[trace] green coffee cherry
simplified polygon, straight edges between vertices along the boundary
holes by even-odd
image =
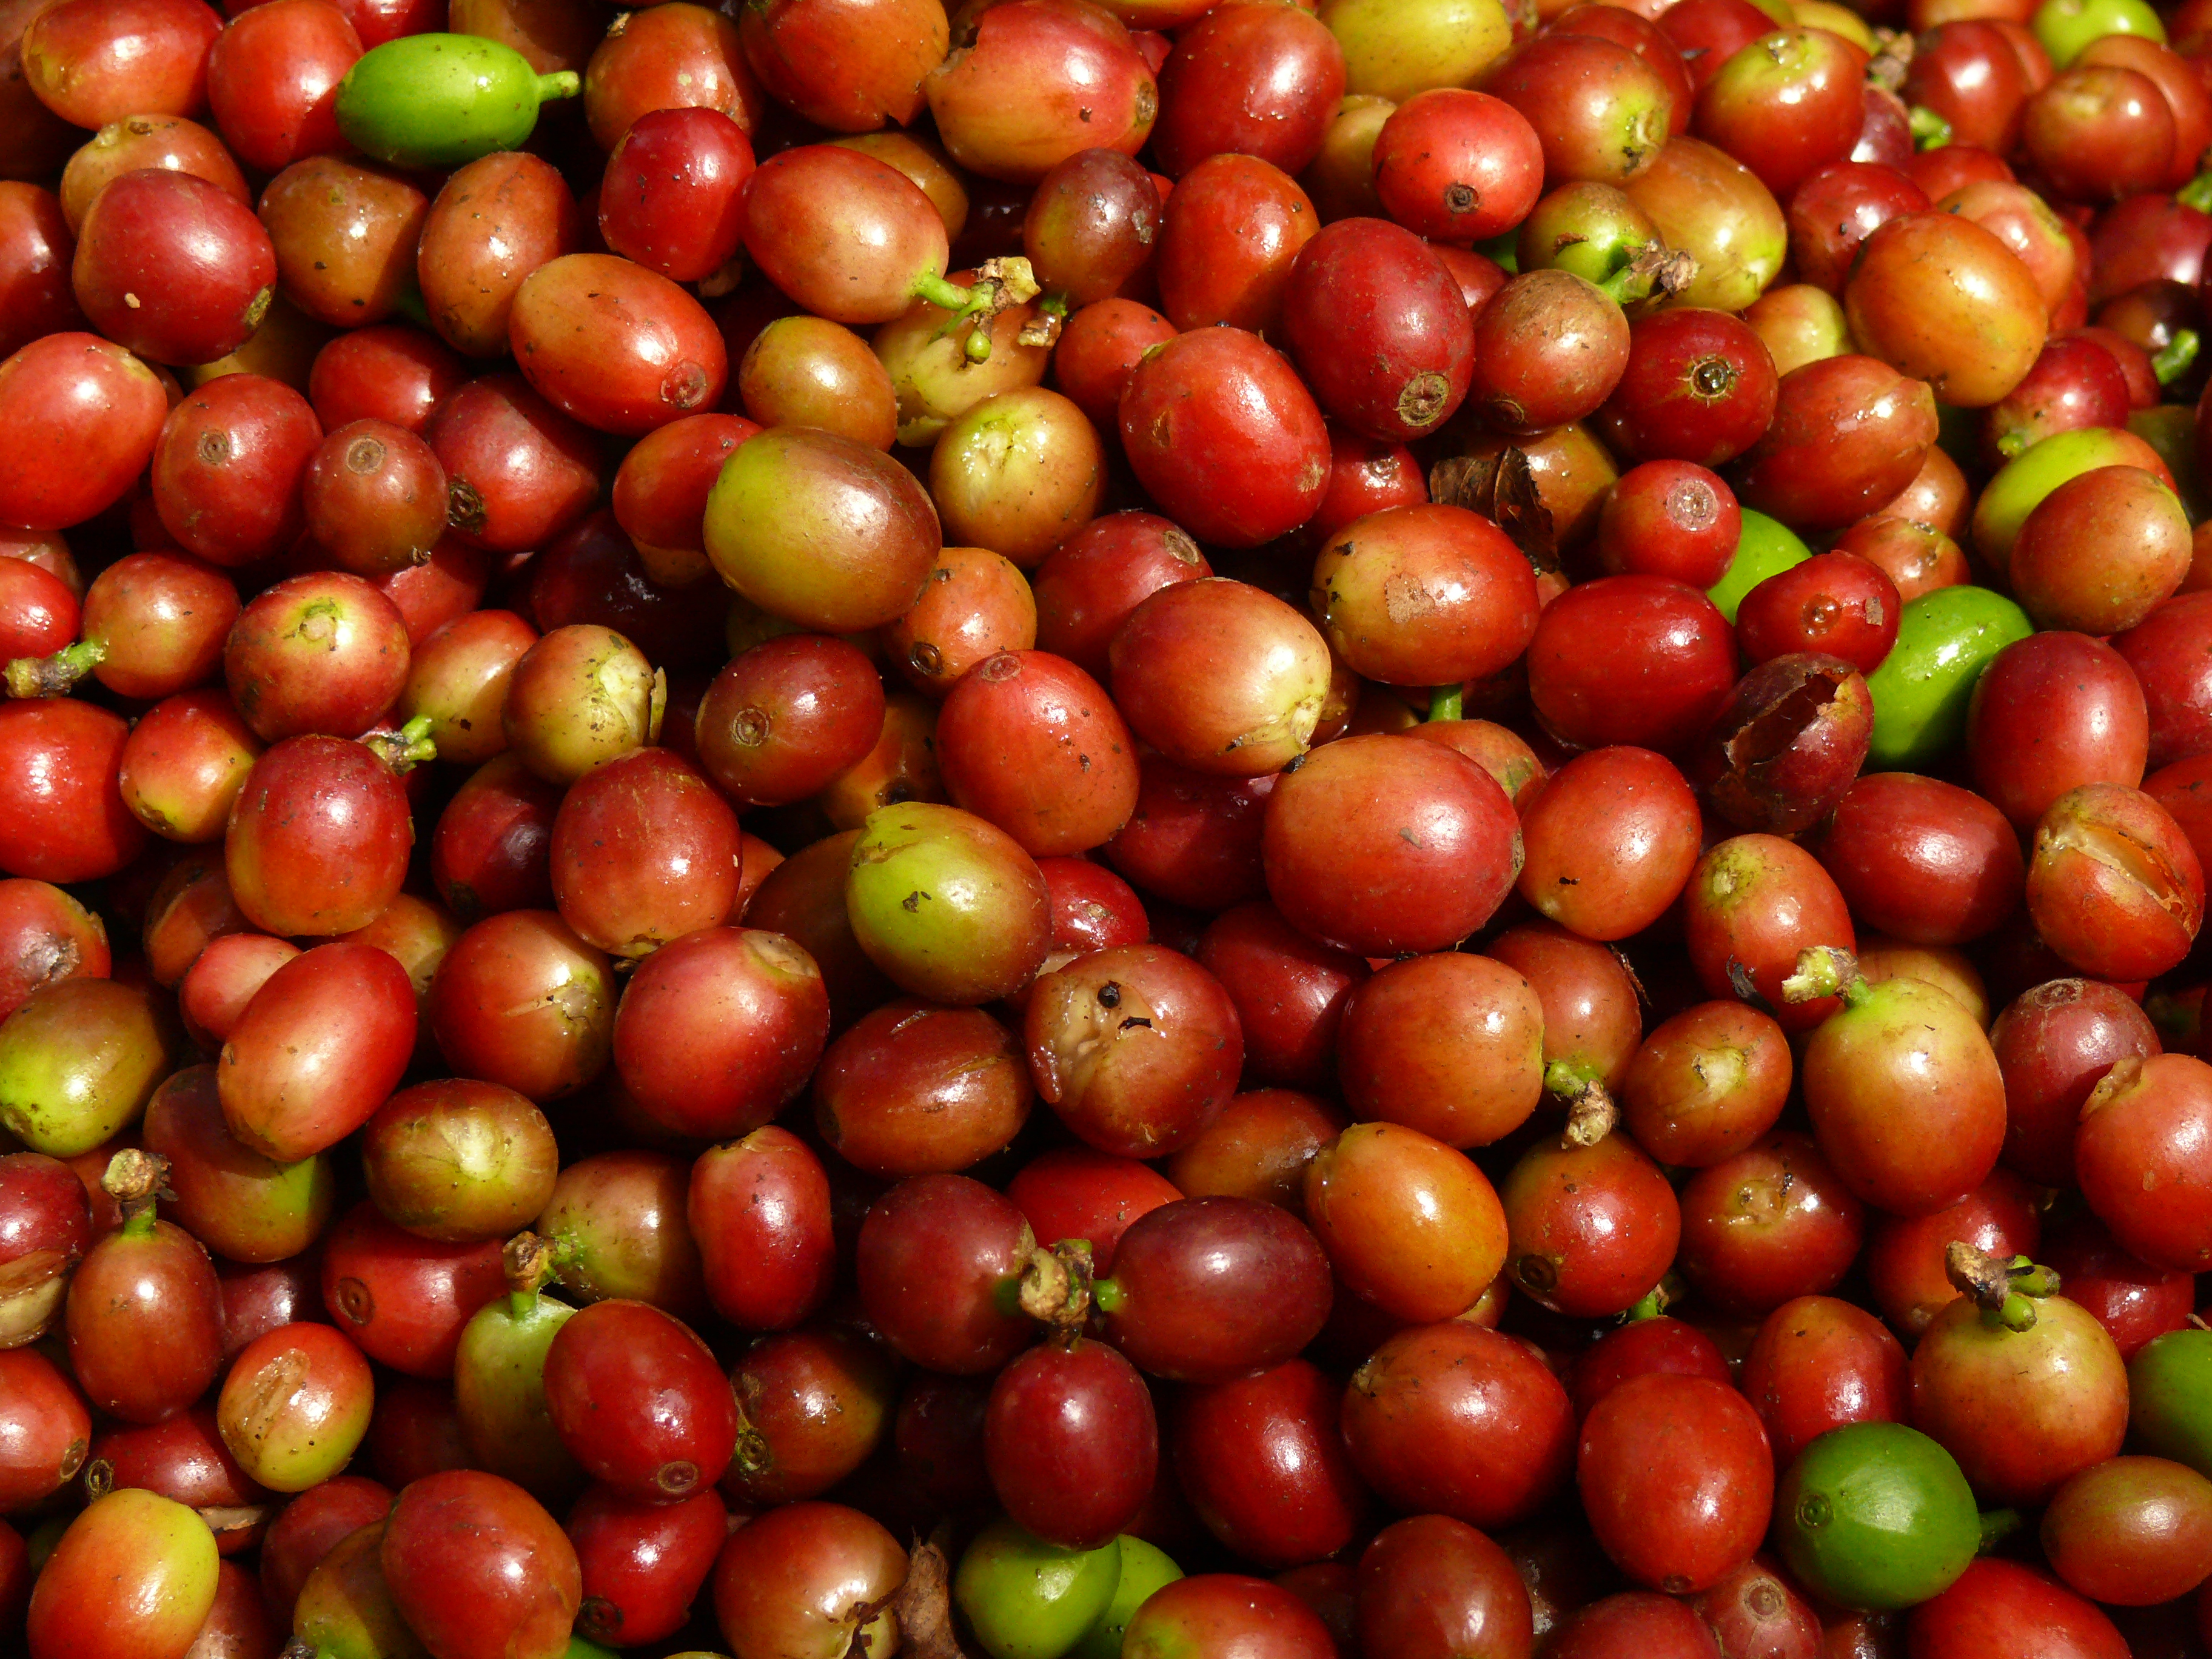
[[[1961,586],[1935,589],[1903,606],[1896,646],[1867,681],[1875,711],[1867,770],[1917,769],[1938,759],[1963,738],[1973,688],[1983,669],[2003,648],[2035,631],[2027,614],[2014,602],[1984,587]]]
[[[1758,584],[1811,557],[1810,549],[1796,533],[1774,519],[1752,509],[1743,508],[1737,550],[1729,568],[1719,581],[1706,592],[1708,597],[1733,626],[1741,601]]]
[[[404,167],[453,168],[491,153],[516,149],[532,135],[542,101],[577,95],[581,82],[574,70],[540,76],[520,53],[497,41],[464,34],[424,33],[398,38],[378,46],[359,58],[340,82],[336,102],[337,120],[347,141],[369,155]]]
[[[1046,1545],[1003,1517],[985,1528],[964,1553],[953,1579],[952,1597],[991,1659],[1061,1659],[1105,1613],[1120,1579],[1120,1539],[1088,1552]]]
[[[1120,1580],[1113,1596],[1100,1619],[1071,1650],[1066,1659],[1119,1659],[1127,1626],[1146,1601],[1161,1587],[1184,1576],[1176,1563],[1156,1546],[1127,1533],[1117,1539],[1121,1557]]]
[[[2144,0],[2045,0],[2031,19],[2031,30],[2049,53],[2056,68],[2064,70],[2096,40],[2112,33],[2136,33],[2163,45],[2166,32],[2155,9]]]

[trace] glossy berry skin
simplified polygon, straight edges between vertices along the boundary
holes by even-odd
[[[1250,1377],[1188,1390],[1176,1407],[1171,1438],[1175,1469],[1182,1490],[1209,1530],[1242,1557],[1276,1571],[1324,1559],[1344,1548],[1356,1534],[1366,1509],[1366,1490],[1353,1472],[1336,1428],[1341,1391],[1312,1364],[1300,1358]]]
[[[1634,1580],[1680,1595],[1708,1589],[1748,1559],[1766,1533],[1775,1474],[1764,1430],[1750,1404],[1729,1383],[1704,1377],[1650,1375],[1626,1382],[1595,1403],[1583,1424],[1577,1474],[1587,1516],[1606,1551]]]
[[[185,1230],[146,1213],[98,1242],[77,1268],[64,1316],[71,1369],[89,1401],[111,1417],[141,1425],[161,1422],[189,1406],[213,1381],[221,1365],[217,1284],[207,1250]]]
[[[1571,1390],[1578,1420],[1586,1419],[1593,1406],[1625,1382],[1649,1374],[1681,1375],[1729,1381],[1729,1365],[1713,1340],[1694,1327],[1666,1315],[1633,1321],[1608,1332],[1577,1358],[1567,1379]]]
[[[716,927],[731,914],[740,878],[740,847],[735,814],[702,777],[667,749],[645,748],[619,757],[571,785],[555,818],[551,847],[551,880],[556,909],[580,939],[618,959],[643,959],[679,936]]]
[[[1346,1393],[1341,1421],[1354,1468],[1380,1498],[1407,1513],[1444,1513],[1489,1532],[1534,1515],[1565,1486],[1576,1460],[1573,1408],[1565,1389],[1534,1351],[1519,1340],[1461,1321],[1408,1328],[1388,1339],[1353,1375]]]
[[[1138,800],[1139,781],[1135,742],[1102,685],[1077,665],[1047,652],[995,653],[960,678],[941,704],[935,742],[946,789],[955,803],[1003,828],[1036,858],[1083,853],[1106,842],[1127,823]]]
[[[264,1602],[279,1618],[289,1618],[307,1577],[337,1543],[387,1516],[394,1494],[380,1482],[363,1475],[349,1474],[331,1477],[286,1506],[262,1536],[260,1579]]]
[[[269,234],[247,209],[216,186],[186,173],[147,169],[119,178],[97,198],[81,225],[72,272],[78,299],[88,319],[106,336],[156,362],[196,365],[222,358],[246,342],[267,311],[275,290],[278,265]]]
[[[1124,447],[1140,483],[1170,518],[1203,542],[1231,547],[1255,547],[1303,524],[1320,501],[1328,475],[1328,439],[1320,409],[1286,359],[1256,335],[1237,328],[1219,325],[1179,335],[1139,361],[1120,400],[1119,420]]]
[[[1171,1153],[1203,1131],[1234,1090],[1243,1050],[1235,1006],[1224,988],[1202,967],[1160,945],[1117,946],[1078,957],[1066,967],[1038,977],[1030,989],[1024,1025],[1030,1073],[1041,1096],[1083,1140],[1101,1152],[1142,1158]]]
[[[797,1659],[841,1659],[864,1632],[872,1643],[890,1635],[880,1608],[905,1580],[909,1565],[906,1553],[884,1525],[855,1510],[831,1503],[796,1503],[773,1509],[733,1531],[717,1559],[710,1580],[714,1618],[732,1654],[780,1654]]]
[[[79,1473],[88,1457],[92,1435],[91,1416],[86,1401],[59,1365],[33,1348],[0,1349],[0,1382],[6,1385],[9,1404],[0,1439],[0,1499],[12,1512],[50,1497]]]
[[[1327,1625],[1297,1595],[1277,1583],[1236,1573],[1208,1573],[1180,1578],[1159,1589],[1140,1607],[1126,1630],[1121,1650],[1126,1659],[1172,1659],[1187,1653],[1252,1655],[1256,1659],[1326,1659],[1340,1651]]]
[[[1312,1233],[1297,1219],[1275,1206],[1254,1199],[1214,1196],[1170,1202],[1146,1212],[1124,1231],[1115,1249],[1113,1277],[1097,1287],[1103,1335],[1149,1375],[1195,1384],[1224,1381],[1279,1364],[1303,1350],[1326,1322],[1333,1293],[1327,1258]]]
[[[65,884],[99,878],[118,872],[145,847],[148,831],[125,804],[118,781],[129,727],[118,714],[81,699],[12,700],[0,709],[0,869],[10,876]]]
[[[413,1376],[442,1379],[451,1376],[463,1328],[476,1310],[501,1293],[503,1285],[499,1241],[449,1245],[420,1238],[393,1226],[366,1200],[341,1219],[324,1243],[320,1290],[331,1322],[376,1362]]]
[[[781,935],[755,929],[705,927],[673,940],[644,959],[617,1011],[612,1036],[615,1066],[645,1115],[674,1133],[703,1139],[742,1136],[763,1124],[799,1092],[823,1048],[830,1021],[828,998],[819,971],[806,953]]]
[[[1436,254],[1413,234],[1381,219],[1354,218],[1326,227],[1299,251],[1284,296],[1282,326],[1302,373],[1325,412],[1370,438],[1404,441],[1437,430],[1466,397],[1474,363],[1475,334],[1455,283]]]
[[[139,1659],[142,1655],[185,1653],[215,1603],[219,1565],[215,1540],[199,1516],[184,1505],[138,1487],[112,1491],[81,1513],[61,1535],[32,1590],[26,1634],[33,1659]]]
[[[574,1455],[594,1477],[633,1497],[666,1502],[713,1486],[726,1468],[737,1434],[736,1403],[718,1364],[703,1343],[678,1321],[647,1304],[611,1299],[593,1304],[562,1324],[545,1354],[545,1393],[553,1425]]]
[[[570,1510],[564,1528],[578,1552],[583,1600],[576,1628],[580,1636],[605,1644],[640,1644],[660,1640],[682,1628],[728,1534],[729,1516],[720,1496],[709,1488],[676,1502],[645,1502],[605,1486],[593,1486]]]
[[[651,110],[631,125],[609,156],[600,198],[599,225],[611,250],[678,283],[696,282],[712,276],[729,262],[743,239],[743,189],[755,166],[753,148],[738,125],[718,110],[692,107]]]
[[[1364,678],[1390,684],[1413,685],[1487,679],[1512,667],[1537,626],[1538,592],[1524,555],[1488,520],[1462,507],[1414,502],[1360,516],[1337,531],[1316,558],[1310,603],[1340,660]],[[1428,605],[1407,607],[1409,590],[1426,594]]]
[[[2090,1092],[2083,1106],[2073,1149],[2076,1173],[2092,1208],[2124,1247],[2154,1267],[2193,1273],[2212,1263],[2212,1190],[2198,1150],[2207,1121],[2212,1121],[2212,1066],[2188,1054],[2155,1054],[2143,1060],[2123,1056]]]
[[[1048,1150],[1028,1162],[1006,1186],[1006,1194],[1021,1208],[1040,1242],[1048,1246],[1079,1237],[1091,1243],[1094,1268],[1102,1274],[1109,1272],[1121,1235],[1141,1215],[1183,1196],[1183,1191],[1148,1165],[1080,1146]]]
[[[255,1340],[237,1356],[223,1386],[216,1411],[225,1443],[252,1479],[276,1492],[301,1492],[337,1474],[356,1449],[370,1420],[374,1389],[368,1362],[350,1342],[326,1325],[299,1323],[279,1328]]]
[[[1712,1632],[1687,1601],[1650,1591],[1633,1590],[1607,1595],[1580,1608],[1565,1622],[1553,1651],[1564,1659],[1628,1659],[1631,1655],[1645,1659],[1711,1659],[1721,1651]]]
[[[1395,1318],[1416,1323],[1455,1317],[1474,1305],[1497,1277],[1507,1254],[1505,1218],[1486,1177],[1461,1152],[1418,1130],[1395,1124],[1359,1124],[1347,1129],[1315,1155],[1306,1170],[1304,1186],[1304,1215],[1328,1251],[1339,1282]]]
[[[2029,1567],[1998,1557],[1974,1560],[1946,1591],[1914,1608],[1906,1623],[1907,1650],[1912,1659],[1958,1656],[1960,1659],[1994,1659],[1997,1654],[2026,1650],[2087,1659],[2122,1659],[2131,1649],[2112,1622],[2097,1605]]]
[[[1847,1006],[1822,1024],[1806,1049],[1802,1071],[1807,1105],[1821,1151],[1847,1187],[1866,1201],[1901,1215],[1925,1214],[1957,1200],[1985,1179],[2002,1147],[2004,1131],[2003,1077],[1984,1035],[1956,1000],[1919,981],[1898,978],[1847,994]],[[1908,1131],[1896,1117],[1899,1100],[1943,1101],[1942,1117],[1923,1116]]]
[[[169,408],[163,386],[151,368],[121,346],[92,333],[70,331],[45,336],[23,346],[0,364],[0,419],[19,437],[7,461],[0,464],[0,512],[8,522],[36,529],[63,529],[89,519],[119,500],[149,461]]]
[[[711,411],[720,398],[728,374],[726,348],[702,306],[685,289],[658,273],[611,254],[562,255],[534,270],[517,289],[509,324],[510,345],[532,387],[562,412],[598,431],[636,436],[690,414]]]
[[[291,1163],[331,1147],[361,1126],[396,1088],[412,1055],[416,1030],[414,994],[404,970],[390,954],[374,946],[338,939],[289,958],[268,977],[234,1026],[217,1066],[216,1085],[231,1133],[249,1147],[280,1162]]]
[[[1133,731],[1176,768],[1214,777],[1258,779],[1305,753],[1317,728],[1332,677],[1328,642],[1305,615],[1260,588],[1226,578],[1202,578],[1158,586],[1137,602],[1108,642],[1109,684]],[[1133,828],[1147,815],[1143,768]],[[1152,763],[1156,787],[1165,779],[1158,761]]]
[[[993,1385],[984,1419],[984,1461],[994,1492],[1009,1516],[1033,1534],[1065,1549],[1097,1549],[1133,1521],[1151,1490],[1158,1454],[1158,1431],[1150,1392],[1136,1368],[1112,1347],[1080,1337],[1066,1343],[1048,1340],[1010,1362]]]
[[[902,1357],[929,1370],[963,1376],[991,1374],[1023,1349],[1035,1326],[1004,1293],[1027,1266],[1036,1242],[1019,1209],[1002,1194],[967,1176],[916,1176],[897,1184],[871,1206],[860,1230],[854,1255],[860,1300],[877,1328]]]
[[[2003,1076],[2007,1099],[2006,1166],[2037,1182],[2062,1186],[2074,1182],[2076,1133],[2087,1097],[2120,1061],[2148,1059],[2160,1048],[2158,1034],[2141,1006],[2124,993],[2101,981],[2065,977],[2033,987],[2004,1009],[1990,1029],[1990,1041]]]
[[[1735,682],[1734,643],[1727,622],[1708,599],[1686,585],[1660,577],[1628,574],[1578,584],[1544,610],[1527,656],[1531,698],[1539,719],[1560,741],[1577,748],[1625,744],[1677,755],[1703,733]]]
[[[831,1188],[819,1157],[789,1130],[771,1124],[702,1154],[692,1166],[687,1206],[689,1228],[699,1246],[708,1296],[720,1316],[743,1329],[775,1330],[797,1325],[828,1297],[834,1280],[837,1251],[831,1231]]]
[[[1487,921],[1506,896],[1522,861],[1518,823],[1506,794],[1480,766],[1454,750],[1392,733],[1350,737],[1323,746],[1278,784],[1267,801],[1261,850],[1270,896],[1291,926],[1324,945],[1370,957],[1449,948]]]
[[[901,998],[876,1010],[826,1052],[813,1085],[817,1125],[832,1148],[857,1167],[886,1178],[969,1166],[1005,1146],[1021,1128],[1034,1098],[1029,1073],[1012,1034],[980,1009],[948,1009]]]
[[[1346,53],[1331,30],[1299,13],[1231,13],[1215,9],[1176,34],[1176,50],[1159,70],[1160,116],[1151,137],[1152,149],[1163,171],[1177,179],[1206,157],[1225,150],[1253,155],[1294,174],[1306,168],[1321,148],[1346,86]],[[1121,8],[1117,13],[1133,27],[1168,28],[1198,8],[1188,3],[1163,8]]]
[[[1511,1557],[1483,1532],[1446,1516],[1421,1515],[1396,1522],[1376,1534],[1358,1558],[1355,1619],[1357,1634],[1366,1652],[1430,1655],[1484,1652],[1505,1659],[1526,1659],[1534,1644],[1532,1601]]]
[[[1641,461],[1672,458],[1715,468],[1748,450],[1765,431],[1777,406],[1778,380],[1772,356],[1758,334],[1739,318],[1700,307],[1668,309],[1632,325],[1629,365],[1598,418],[1599,424],[1628,454]]]
[[[1741,1384],[1765,1428],[1777,1467],[1784,1468],[1817,1436],[1849,1423],[1868,1421],[1902,1422],[1909,1416],[1910,1384],[1905,1352],[1898,1340],[1875,1316],[1850,1303],[1824,1295],[1799,1297],[1774,1310],[1760,1325],[1742,1370]]]
[[[520,1486],[480,1470],[449,1469],[417,1480],[402,1492],[387,1522],[379,1557],[396,1607],[428,1649],[450,1659],[555,1659],[565,1650],[581,1601],[580,1572],[575,1550],[550,1516]]]
[[[2192,846],[2166,809],[2141,791],[2123,785],[2092,782],[2071,789],[2050,804],[2036,826],[2028,868],[2027,911],[2039,936],[2069,964],[2095,976],[2122,981],[2163,975],[2186,956],[2203,921],[2204,882],[2202,866]],[[2126,848],[2124,864],[2107,864],[2115,847]]]
[[[1419,234],[1463,246],[1492,237],[1518,223],[1535,204],[1543,182],[1544,163],[1540,143],[1527,119],[1507,102],[1484,94],[1446,87],[1419,93],[1398,106],[1376,137],[1374,167],[1376,193],[1393,220]]]
[[[1909,772],[1865,773],[1847,788],[1830,817],[1805,840],[1861,926],[1916,945],[1964,945],[1992,931],[2017,908],[2026,872],[2017,838],[1990,801],[1956,785]]]
[[[390,906],[404,879],[413,832],[404,787],[376,756],[362,745],[331,736],[301,736],[283,739],[257,759],[235,803],[224,841],[226,872],[242,913],[258,927],[281,936],[325,938],[365,927]]]
[[[1913,1424],[1951,1451],[1978,1494],[1998,1504],[2039,1504],[2068,1478],[2118,1453],[2128,1427],[2129,1392],[2125,1366],[2110,1334],[2087,1311],[2062,1295],[2039,1299],[2034,1326],[2026,1331],[2011,1331],[1962,1296],[1937,1315],[1915,1348],[1911,1364]]]
[[[1601,1318],[1625,1311],[1650,1290],[1674,1259],[1681,1229],[1680,1206],[1657,1167],[1624,1135],[1613,1134],[1587,1148],[1552,1141],[1539,1143],[1518,1161],[1499,1193],[1509,1229],[1507,1269],[1519,1287],[1541,1304],[1577,1318]]]

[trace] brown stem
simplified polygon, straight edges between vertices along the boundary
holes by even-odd
[[[903,1652],[915,1659],[973,1659],[959,1639],[951,1614],[949,1547],[951,1536],[950,1522],[940,1522],[927,1540],[918,1539],[910,1554],[907,1580],[885,1605],[897,1620]]]
[[[1698,262],[1688,252],[1654,244],[1638,249],[1620,269],[1598,284],[1620,305],[1627,307],[1650,301],[1662,301],[1687,287],[1698,273]]]
[[[527,1296],[537,1292],[554,1273],[556,1249],[552,1241],[531,1231],[524,1231],[507,1240],[502,1249],[502,1266],[509,1293]]]
[[[1848,1005],[1863,998],[1866,988],[1854,952],[1838,945],[1816,945],[1800,951],[1794,973],[1784,980],[1781,988],[1785,1001],[1794,1005],[1829,996],[1842,996]]]
[[[1866,81],[1893,94],[1901,93],[1914,53],[1914,41],[1911,34],[1878,27],[1874,32],[1879,48],[1868,64]]]
[[[8,696],[16,698],[48,698],[65,696],[105,659],[105,646],[96,640],[80,641],[44,658],[19,658],[5,663],[4,679]]]
[[[1966,1241],[1954,1239],[1946,1247],[1945,1261],[1947,1277],[1954,1287],[1986,1310],[1999,1310],[2010,1291],[2013,1274],[2011,1260],[1998,1258],[1979,1249]]]
[[[1543,1079],[1545,1090],[1559,1098],[1567,1107],[1567,1122],[1562,1143],[1568,1147],[1589,1148],[1604,1139],[1619,1123],[1619,1109],[1601,1080],[1588,1061],[1562,1059],[1548,1063]]]
[[[1020,1278],[1018,1303],[1023,1313],[1048,1325],[1055,1334],[1066,1337],[1079,1333],[1091,1307],[1094,1272],[1091,1244],[1085,1240],[1063,1240],[1049,1248],[1036,1247]]]
[[[118,1200],[127,1231],[136,1234],[150,1230],[155,1201],[161,1195],[170,1164],[165,1158],[135,1148],[125,1148],[113,1155],[101,1177],[101,1189]]]
[[[1617,1105],[1601,1082],[1589,1081],[1570,1103],[1563,1140],[1572,1147],[1589,1148],[1605,1139],[1620,1121]]]
[[[2024,1256],[1998,1259],[1962,1241],[1954,1240],[1947,1248],[1945,1259],[1947,1276],[1954,1287],[1984,1310],[1984,1316],[2014,1331],[2027,1331],[2037,1322],[2036,1299],[2056,1294],[2061,1285],[2058,1275],[2049,1268],[2035,1265]]]
[[[356,740],[371,750],[394,775],[404,775],[417,765],[436,758],[436,745],[428,735],[434,725],[428,715],[419,715],[398,729],[380,729],[362,734]]]

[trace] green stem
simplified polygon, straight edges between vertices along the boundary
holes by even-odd
[[[1547,1091],[1565,1097],[1571,1097],[1580,1094],[1598,1079],[1598,1069],[1589,1061],[1561,1058],[1548,1062],[1544,1072],[1543,1084]]]
[[[2201,212],[2212,213],[2212,173],[2200,173],[2174,194],[2176,202]]]
[[[101,1177],[101,1189],[117,1200],[123,1212],[122,1233],[125,1237],[143,1238],[153,1234],[156,1218],[156,1199],[168,1172],[168,1161],[160,1156],[128,1147],[112,1155]]]
[[[1036,1246],[1019,1279],[1018,1304],[1022,1311],[1063,1335],[1079,1334],[1091,1305],[1092,1267],[1091,1243],[1087,1240],[1062,1240],[1049,1248]]]
[[[1869,994],[1869,988],[1858,971],[1855,955],[1841,947],[1813,946],[1799,952],[1796,972],[1784,980],[1781,988],[1785,1000],[1792,1004],[1814,1000],[1828,996],[1839,996],[1848,1006],[1859,1006]]]
[[[1938,114],[1924,106],[1915,105],[1909,110],[1909,128],[1917,149],[1923,151],[1948,146],[1954,142],[1954,131],[1950,124]]]
[[[942,308],[957,313],[964,313],[974,301],[973,290],[951,283],[941,274],[925,273],[916,279],[910,290],[914,297],[924,300]]]
[[[559,1251],[554,1241],[527,1230],[508,1239],[502,1249],[502,1268],[507,1285],[509,1315],[519,1320],[526,1319],[535,1311],[541,1287],[552,1275]]]
[[[537,88],[540,103],[558,100],[578,95],[581,89],[581,78],[576,71],[562,70],[538,76]]]
[[[1589,1060],[1561,1058],[1547,1064],[1543,1080],[1546,1091],[1559,1097],[1567,1107],[1567,1122],[1563,1139],[1569,1146],[1589,1148],[1607,1137],[1618,1122],[1618,1108],[1603,1084],[1599,1068]]]
[[[1426,719],[1430,721],[1455,721],[1463,719],[1464,683],[1455,683],[1434,688],[1431,693],[1429,710]]]
[[[41,698],[64,696],[105,659],[105,647],[100,641],[81,640],[45,658],[19,658],[8,662],[3,673],[9,696],[18,698]]]
[[[1624,264],[1595,284],[1625,308],[1656,296],[1662,297],[1679,292],[1694,278],[1698,266],[1694,257],[1655,242],[1638,249]]]
[[[1954,1240],[1946,1247],[1945,1265],[1948,1282],[1982,1309],[1984,1320],[1993,1328],[2000,1326],[2015,1332],[2031,1330],[2037,1322],[2036,1301],[2057,1293],[2061,1281],[2053,1270],[2034,1264],[2026,1256],[1999,1258],[1980,1250],[1962,1240]]]
[[[1025,346],[1049,349],[1057,343],[1070,308],[1066,295],[1055,293],[1046,295],[1037,302],[1031,318],[1018,336],[1018,343]]]
[[[395,732],[376,732],[365,734],[358,740],[373,750],[394,774],[404,775],[417,765],[437,759],[437,747],[428,734],[434,725],[431,716],[423,714],[410,720]]]
[[[1624,1322],[1633,1323],[1659,1316],[1663,1314],[1668,1304],[1663,1285],[1654,1287],[1628,1310]]]
[[[2177,331],[2168,344],[2152,357],[2155,376],[2162,386],[2171,385],[2187,372],[2197,358],[2201,347],[2201,337],[2196,331],[2185,328]]]
[[[2016,1269],[2013,1287],[2015,1293],[2033,1297],[2045,1297],[2057,1294],[2061,1287],[2060,1275],[2053,1269],[2037,1264],[2029,1264]]]

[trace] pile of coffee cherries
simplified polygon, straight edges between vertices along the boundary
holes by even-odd
[[[0,1651],[47,1659],[2203,1659],[2212,1606],[2212,1334],[2194,1311],[2212,1253],[2212,951],[2199,951],[2212,818],[2212,428],[2198,413],[2212,204],[2212,0],[0,0]]]

